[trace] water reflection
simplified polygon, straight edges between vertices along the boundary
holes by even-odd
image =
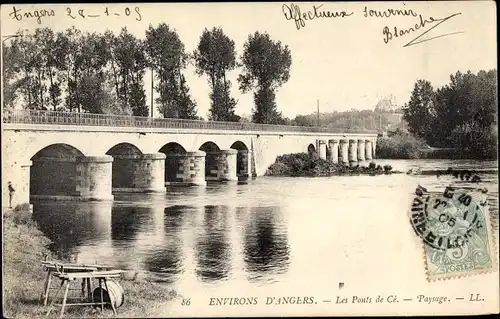
[[[228,221],[228,216],[229,206],[204,206],[203,222],[200,231],[198,234],[196,244],[196,255],[197,263],[196,272],[198,277],[204,281],[211,281],[220,280],[228,277],[230,270],[230,264],[231,252],[230,243],[228,239],[228,235],[230,228]]]
[[[78,247],[82,245],[97,245],[103,242],[109,241],[111,234],[111,218],[112,202],[68,202],[46,201],[34,202],[34,211],[33,216],[42,231],[52,242],[48,247],[56,254],[58,258],[70,259],[74,259]]]
[[[193,213],[195,209],[189,206],[176,205],[164,208],[164,218],[163,222],[164,226],[164,236],[155,248],[149,253],[144,262],[145,269],[151,272],[158,273],[163,279],[165,281],[170,283],[175,281],[177,275],[183,271],[183,261],[182,259],[183,243],[181,235],[181,231],[184,226],[186,215]]]
[[[113,207],[111,216],[112,224],[112,239],[116,245],[123,241],[132,241],[136,239],[141,227],[146,224],[151,220],[150,207]]]
[[[328,222],[337,212],[327,212],[320,207],[344,207],[354,199],[361,202],[390,197],[401,182],[408,184],[407,191],[414,191],[413,185],[421,184],[429,189],[441,189],[453,181],[448,178],[432,176],[410,176],[405,174],[370,177],[339,177],[321,179],[289,178],[260,178],[247,184],[212,184],[205,187],[170,187],[166,194],[116,194],[114,202],[86,202],[40,201],[34,202],[34,216],[43,232],[52,240],[51,250],[59,253],[60,259],[78,255],[78,262],[94,262],[97,257],[100,262],[127,269],[152,271],[157,274],[156,278],[175,284],[199,285],[200,289],[218,282],[244,284],[250,282],[257,285],[280,281],[293,283],[296,278],[308,277],[311,268],[326,272],[331,268],[316,254],[312,254],[309,247],[338,240],[340,226]],[[495,174],[484,175],[481,187],[488,187],[490,195],[494,197],[491,202],[494,227],[498,235],[498,180]],[[392,162],[386,162],[399,170],[405,171],[421,162]],[[305,217],[301,212],[303,208],[318,204],[318,208]],[[356,233],[344,240],[357,240],[362,236]],[[366,215],[356,215],[351,218],[366,218]],[[425,169],[432,169],[434,164],[430,162]],[[444,161],[441,165],[445,169],[450,165]],[[371,214],[368,220],[377,223]],[[307,236],[313,230],[317,236]],[[341,264],[340,268],[353,266]],[[363,214],[361,210],[351,214]]]
[[[280,219],[281,212],[279,207],[252,207],[250,210],[250,215],[246,222],[244,240],[244,258],[247,272],[251,280],[259,279],[266,274],[279,273],[283,273],[288,269],[289,261],[289,250],[287,234],[285,227]]]

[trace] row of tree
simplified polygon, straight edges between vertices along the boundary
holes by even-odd
[[[293,119],[288,121],[288,124],[300,126],[322,126],[349,129],[365,129],[382,131],[395,124],[401,125],[399,114],[402,112],[401,107],[398,106],[393,95],[381,97],[375,105],[374,110],[359,110],[353,109],[340,112],[336,111],[323,113],[313,113],[306,115],[298,115]]]
[[[191,95],[183,72],[189,63],[195,65],[197,75],[206,75],[211,89],[209,119],[220,121],[239,121],[240,117],[234,113],[237,102],[231,95],[231,83],[227,73],[239,67],[242,71],[238,77],[239,89],[244,93],[253,91],[255,105],[251,119],[258,123],[285,124],[286,120],[278,110],[275,100],[275,90],[288,80],[292,60],[289,48],[278,41],[271,40],[269,34],[257,32],[250,34],[244,45],[242,56],[238,59],[234,42],[220,28],[204,29],[194,52],[187,52],[176,31],[163,22],[156,27],[150,26],[143,39],[137,38],[124,27],[118,35],[108,30],[104,34],[83,32],[73,27],[57,34],[50,28],[38,28],[32,33],[18,33],[9,44],[3,43],[4,65],[4,107],[12,107],[19,99],[29,109],[118,114],[146,116],[150,113],[144,87],[145,70],[152,69],[155,81],[154,90],[159,93],[155,101],[159,112],[166,118],[198,119],[196,104]]]
[[[458,72],[450,77],[450,82],[445,86],[435,89],[429,81],[419,79],[415,84],[409,103],[403,107],[403,117],[408,123],[408,129],[414,135],[423,139],[431,146],[449,148],[459,148],[481,158],[497,158],[498,123],[497,69],[488,71],[481,70],[476,74],[469,71],[465,73]]]
[[[351,109],[353,110],[339,112],[335,111],[327,113],[314,114],[304,115],[298,115],[288,123],[291,125],[302,126],[318,126],[318,119],[319,121],[319,126],[333,127],[347,129],[361,129],[378,130],[382,131],[395,121],[390,120],[389,115],[394,112],[389,112],[377,110],[359,110]]]

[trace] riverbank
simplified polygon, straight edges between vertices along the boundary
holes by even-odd
[[[38,228],[30,213],[27,205],[19,205],[13,210],[4,210],[3,219],[3,244],[4,256],[3,263],[4,313],[5,317],[22,318],[36,318],[45,316],[48,307],[43,307],[40,297],[42,293],[46,277],[46,273],[40,263],[45,257],[52,255],[48,248],[50,241]],[[175,291],[158,282],[154,282],[144,275],[131,275],[129,271],[119,282],[125,292],[124,305],[117,309],[118,317],[158,317],[163,315],[169,303],[178,297]],[[103,313],[99,310],[91,307],[75,306],[65,308],[65,317],[108,317],[112,315],[112,309],[105,309]],[[51,317],[59,317],[60,306],[53,308]],[[56,292],[52,291],[52,295]]]
[[[496,159],[496,157],[481,156],[481,155],[464,148],[439,148],[431,147],[422,140],[409,135],[396,135],[389,137],[379,137],[377,140],[377,157],[385,159],[466,159],[487,160]]]
[[[372,161],[365,166],[361,165],[352,166],[348,166],[340,164],[335,164],[319,157],[315,154],[299,153],[278,156],[274,164],[270,165],[265,174],[267,176],[308,177],[336,176],[339,175],[376,175],[402,173],[398,171],[393,170],[391,165],[387,165],[381,166]]]

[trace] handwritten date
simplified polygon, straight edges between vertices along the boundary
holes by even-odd
[[[73,9],[70,7],[66,7],[66,16],[72,19],[83,18],[83,19],[90,18],[94,18],[114,16],[118,16],[135,17],[135,20],[140,21],[143,19],[139,7],[131,8],[127,7],[122,11],[112,11],[107,7],[98,14],[98,12],[84,9]],[[42,24],[44,18],[56,17],[57,13],[55,9],[40,9],[27,11],[13,6],[12,10],[9,14],[10,18],[17,21],[30,20],[35,20],[38,24]]]
[[[83,18],[97,18],[101,16],[100,14],[85,14],[84,9],[80,9],[76,11],[78,15],[79,16]],[[106,16],[107,17],[112,15],[117,16],[123,15],[119,12],[111,12],[107,6],[104,11],[102,16]],[[139,7],[135,7],[134,10],[136,18],[134,18],[138,21],[142,21],[142,18]],[[67,7],[66,10],[68,16],[73,19],[76,19],[77,17],[70,7]],[[128,7],[126,7],[123,12],[126,17],[131,16],[132,12],[132,10]]]

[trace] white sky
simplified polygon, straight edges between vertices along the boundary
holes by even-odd
[[[415,3],[392,2],[340,3],[324,3],[322,10],[355,12],[351,17],[306,21],[306,27],[297,30],[293,20],[286,20],[282,11],[282,3],[164,4],[112,4],[108,6],[111,16],[105,17],[106,5],[70,5],[72,12],[77,18],[73,20],[67,14],[65,5],[15,5],[23,13],[30,10],[53,9],[56,16],[42,18],[40,25],[33,19],[15,20],[10,14],[13,10],[13,5],[2,5],[1,20],[1,32],[3,36],[15,33],[19,29],[34,29],[38,27],[49,27],[59,31],[73,26],[82,30],[103,32],[108,28],[117,34],[124,25],[137,37],[144,38],[146,30],[151,23],[154,27],[163,21],[176,29],[188,52],[193,52],[203,29],[218,26],[234,41],[239,55],[248,35],[256,31],[267,31],[273,39],[289,45],[292,55],[291,79],[281,87],[277,94],[278,109],[285,115],[292,118],[297,114],[307,114],[316,111],[316,100],[320,99],[320,108],[322,112],[356,109],[373,109],[379,98],[393,94],[399,105],[407,102],[416,79],[427,79],[437,86],[447,84],[450,74],[458,71],[489,69],[496,68],[496,10],[494,1],[440,2],[432,1]],[[419,17],[395,17],[387,18],[365,17],[363,11],[366,5],[368,10],[411,9],[425,19],[447,17],[455,13],[462,14],[447,20],[423,37],[428,37],[459,31],[465,32],[406,47],[401,47],[437,23],[430,23],[423,28],[402,37],[394,38],[386,45],[383,41],[382,30],[384,26],[407,29],[420,22]],[[206,118],[209,107],[209,89],[206,77],[195,76],[193,67],[189,67],[185,72],[192,94],[198,105],[198,114]],[[238,91],[236,78],[240,70],[236,69],[229,77],[233,84],[232,93],[239,101],[236,112],[240,114],[249,114],[253,106],[253,93],[242,94]],[[297,3],[303,13],[322,3]],[[96,18],[83,18],[77,15],[78,9],[83,9],[85,14],[101,14]],[[137,22],[134,9],[138,6],[143,20]],[[131,8],[130,17],[125,16],[125,7]],[[150,98],[149,85],[145,85],[148,102]],[[150,76],[149,70],[144,81],[149,84]]]

